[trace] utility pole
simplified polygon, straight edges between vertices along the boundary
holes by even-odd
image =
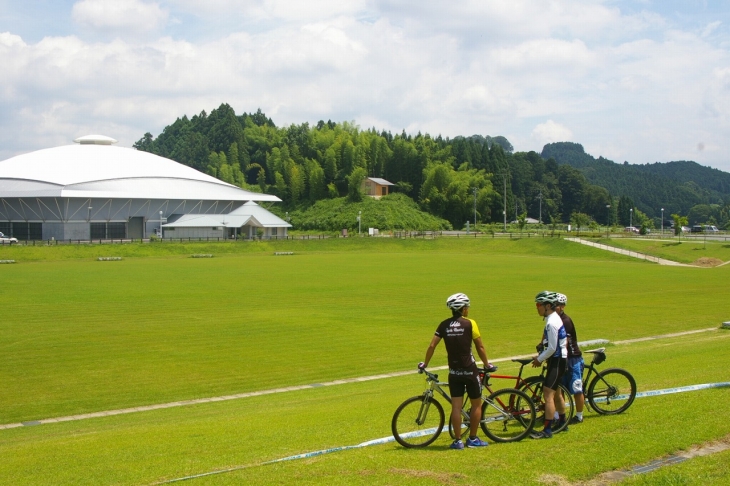
[[[506,184],[509,173],[507,172],[503,172],[502,174],[504,187],[503,192],[503,206],[504,232],[506,232],[506,223],[507,195],[506,191],[507,189]]]
[[[540,226],[542,224],[541,217],[541,211],[542,199],[542,195],[541,190],[538,196],[539,202],[539,222]]]
[[[477,188],[475,187],[473,188],[474,200],[474,228],[476,233],[477,217],[477,213],[476,209],[477,201]]]

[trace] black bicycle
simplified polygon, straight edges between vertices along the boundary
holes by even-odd
[[[441,387],[449,384],[438,381],[438,376],[425,370],[418,370],[426,375],[427,387],[423,394],[409,398],[396,409],[391,422],[391,430],[396,441],[405,447],[424,447],[434,442],[444,429],[445,417],[443,407],[435,397],[437,391],[450,405],[452,397]],[[495,442],[510,442],[522,440],[531,432],[535,422],[535,405],[525,393],[516,389],[504,389],[492,392],[489,388],[490,395],[482,397],[482,416],[480,425],[484,433]],[[462,418],[467,424],[470,418],[467,410],[462,409]]]
[[[626,370],[619,368],[610,368],[599,372],[596,367],[606,360],[605,348],[600,348],[583,352],[594,354],[591,362],[585,366],[583,384],[585,396],[590,407],[599,414],[618,414],[624,412],[632,405],[637,393],[637,387],[634,377]],[[586,384],[590,381],[590,383],[586,389]],[[591,380],[595,372],[595,377]]]
[[[540,375],[522,378],[523,369],[527,365],[532,363],[532,358],[516,358],[511,360],[520,364],[520,369],[517,376],[493,375],[494,378],[516,379],[516,387],[528,395],[535,404],[536,408],[538,424],[544,422],[544,415],[546,406],[543,394],[543,385],[546,369],[543,365]],[[573,396],[565,386],[560,384],[558,389],[564,398],[566,419],[563,424],[555,424],[551,430],[556,433],[560,432],[565,428],[572,417],[575,409]]]

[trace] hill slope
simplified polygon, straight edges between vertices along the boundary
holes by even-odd
[[[658,215],[663,207],[666,214],[678,213],[686,215],[691,207],[698,204],[722,204],[723,200],[730,198],[730,174],[713,168],[705,167],[690,161],[682,161],[641,165],[619,164],[602,157],[596,158],[586,153],[580,144],[569,142],[562,142],[545,145],[541,154],[544,159],[552,158],[559,164],[567,164],[581,171],[590,183],[606,188],[614,195],[624,195],[630,197],[640,210],[650,215]]]

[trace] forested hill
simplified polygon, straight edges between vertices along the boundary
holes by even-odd
[[[637,165],[625,163],[619,164],[602,157],[596,158],[586,153],[581,144],[569,142],[561,142],[545,145],[541,154],[544,159],[552,158],[559,164],[566,164],[578,169],[586,178],[592,184],[606,188],[611,194],[626,196],[632,199],[639,209],[648,214],[657,214],[663,206],[666,214],[687,214],[692,207],[699,204],[721,204],[730,197],[730,173],[703,166],[691,161],[682,161]]]
[[[276,209],[294,214],[317,210],[319,201],[334,200],[334,204],[362,203],[361,184],[366,177],[383,178],[393,183],[392,190],[401,194],[396,199],[404,203],[406,195],[418,208],[461,229],[469,222],[500,224],[506,219],[524,221],[529,217],[548,223],[590,221],[600,224],[660,224],[661,208],[665,208],[665,217],[673,214],[688,215],[692,222],[716,221],[730,226],[730,204],[717,205],[730,194],[730,175],[689,162],[640,166],[619,165],[603,158],[593,159],[579,144],[561,143],[547,145],[541,155],[535,152],[516,152],[504,136],[473,135],[444,138],[439,135],[396,133],[372,128],[363,130],[353,122],[320,121],[311,127],[308,122],[278,128],[263,112],[236,114],[232,107],[225,103],[210,112],[177,119],[156,137],[148,132],[134,144],[134,148],[172,159],[242,188],[276,195],[283,200]],[[408,221],[391,217],[386,223],[394,228],[410,229]],[[324,229],[322,217],[316,217],[317,224]]]

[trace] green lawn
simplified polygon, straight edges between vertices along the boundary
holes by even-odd
[[[247,469],[194,480],[193,484],[275,484],[295,482],[299,484],[393,484],[441,484],[453,481],[480,482],[487,478],[500,484],[544,484],[545,477],[560,476],[572,481],[585,481],[611,469],[625,469],[703,442],[730,435],[730,423],[714,409],[730,397],[728,388],[637,399],[631,409],[621,416],[598,416],[588,411],[584,423],[548,442],[527,440],[516,444],[493,444],[486,450],[447,451],[449,442],[445,431],[435,444],[423,450],[407,450],[391,443],[270,465],[261,463],[298,454],[356,444],[390,435],[389,420],[400,401],[421,391],[424,379],[415,373],[409,376],[202,405],[68,423],[7,430],[0,433],[0,476],[9,484],[145,484],[242,466]],[[640,391],[726,380],[730,357],[725,351],[730,342],[730,332],[715,331],[686,338],[676,338],[609,347],[606,365],[625,367],[635,375]],[[546,464],[544,457],[559,446],[561,453]],[[689,467],[693,461],[713,460],[700,457],[680,467]],[[712,366],[700,365],[711,356]]]
[[[702,258],[712,258],[725,262],[730,261],[730,241],[709,240],[693,237],[679,239],[636,239],[622,238],[600,239],[599,242],[604,244],[684,263],[692,263]]]
[[[489,240],[379,240],[354,238],[346,240],[188,244],[0,248],[0,259],[13,258],[20,263],[2,266],[5,285],[0,297],[4,320],[0,330],[0,375],[5,386],[0,399],[0,424],[281,387],[414,369],[444,312],[446,295],[462,290],[472,297],[472,315],[481,326],[490,357],[530,354],[543,326],[534,310],[533,295],[547,287],[566,293],[581,340],[600,338],[616,340],[715,327],[728,319],[725,288],[730,268],[701,269],[664,267],[556,239]],[[61,424],[0,430],[0,484],[140,484],[239,465],[255,465],[271,459],[388,436],[390,415],[402,400],[422,389],[422,377],[413,376]],[[535,442],[493,447],[475,471],[467,450],[459,461],[444,461],[446,438],[424,451],[407,451],[391,443],[196,480],[200,484],[236,484],[247,478],[264,483],[280,482],[361,484],[436,484],[488,476],[513,482],[523,473],[528,482],[537,481],[545,445]],[[639,400],[626,416],[594,418],[569,433],[581,463],[558,471],[572,481],[633,464],[730,433],[720,414],[709,413],[709,406],[728,396],[725,389]],[[726,379],[728,332],[716,331],[690,337],[610,347],[608,365],[630,368],[643,390]],[[122,262],[95,262],[99,256],[126,256]],[[683,423],[675,441],[667,423]],[[213,259],[188,259],[192,253],[214,253]],[[590,455],[600,435],[605,453]],[[273,251],[295,251],[294,256],[273,256]],[[433,365],[445,362],[442,346]]]

